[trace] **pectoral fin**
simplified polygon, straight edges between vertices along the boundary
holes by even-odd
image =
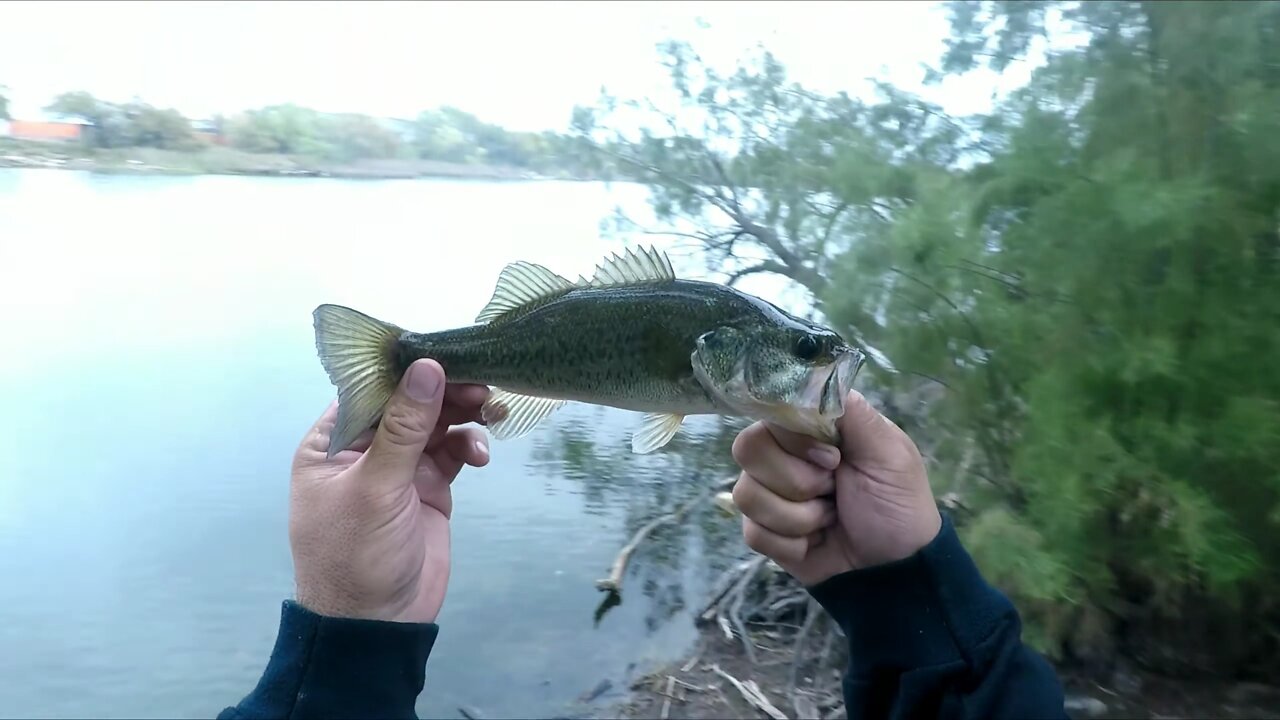
[[[641,428],[633,435],[632,444],[633,452],[639,454],[647,454],[664,446],[674,437],[681,427],[684,419],[683,415],[659,413],[648,413],[643,418]]]
[[[531,431],[550,414],[565,404],[566,401],[518,394],[503,390],[495,387],[482,408],[482,415],[492,436],[501,440],[518,438]]]

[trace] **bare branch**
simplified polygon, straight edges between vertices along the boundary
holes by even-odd
[[[725,284],[731,287],[745,277],[755,274],[766,273],[773,273],[791,277],[791,272],[789,268],[780,264],[770,261],[765,261],[754,265],[740,269],[731,273]]]
[[[712,497],[723,488],[731,485],[737,480],[736,476],[721,481],[711,486],[709,490],[695,497],[673,512],[655,518],[640,529],[619,553],[611,569],[609,576],[596,581],[596,587],[601,590],[613,593],[620,593],[624,575],[632,555],[643,540],[656,528],[663,525],[678,522],[696,506]]]

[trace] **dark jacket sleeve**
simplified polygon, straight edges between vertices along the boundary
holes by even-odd
[[[335,618],[315,614],[294,601],[284,601],[276,643],[265,670],[255,689],[236,706],[225,708],[218,718],[227,720],[245,718],[416,718],[415,703],[424,683],[426,663],[438,633],[438,625]]]
[[[911,557],[890,564],[842,573],[810,588],[810,593],[833,617],[847,636],[850,660],[843,682],[848,718],[1065,718],[1063,690],[1050,663],[1021,642],[1021,621],[1010,600],[983,580],[974,562],[962,546],[950,519],[944,515],[942,527],[936,539]]]

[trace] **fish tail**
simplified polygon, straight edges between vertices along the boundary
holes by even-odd
[[[317,352],[331,382],[338,388],[339,404],[336,423],[330,437],[329,458],[347,448],[358,436],[377,422],[396,388],[403,372],[397,360],[403,329],[343,306],[322,304],[313,311]]]

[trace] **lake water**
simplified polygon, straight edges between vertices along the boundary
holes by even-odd
[[[622,244],[601,239],[597,224],[618,202],[643,215],[641,190],[595,184],[100,176],[53,170],[0,170],[0,290],[5,316],[0,372],[0,459],[0,715],[15,717],[210,717],[251,690],[274,642],[280,604],[293,590],[286,524],[288,473],[294,446],[334,394],[315,356],[310,311],[321,302],[342,303],[413,329],[430,330],[471,323],[506,261],[529,259],[575,278]],[[611,699],[649,662],[677,657],[696,639],[690,617],[715,570],[713,560],[741,550],[737,525],[707,509],[638,554],[619,606],[593,621],[602,596],[594,587],[634,529],[704,484],[729,474],[733,425],[706,419],[660,454],[632,457],[628,437],[640,418],[621,411],[570,405],[525,439],[493,443],[491,465],[466,471],[455,485],[453,576],[418,713],[425,717],[458,717],[458,706],[473,706],[491,718],[562,713],[582,693],[608,679]],[[696,257],[676,256],[677,264],[701,271]]]

